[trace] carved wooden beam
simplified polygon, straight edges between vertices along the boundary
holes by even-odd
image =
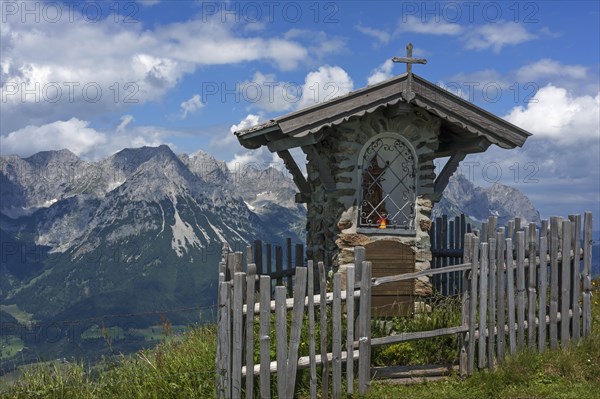
[[[310,161],[317,165],[319,171],[319,175],[321,182],[327,191],[334,191],[336,187],[335,181],[331,173],[330,168],[319,154],[314,145],[309,145],[307,146],[303,146],[302,149],[309,157]]]
[[[447,162],[443,169],[436,179],[434,183],[434,192],[441,195],[441,194],[447,185],[451,176],[452,176],[457,169],[459,164],[466,156],[464,152],[456,151],[450,158]]]
[[[280,138],[274,141],[270,141],[267,145],[268,149],[272,152],[276,152],[301,147],[318,143],[323,137],[323,133],[318,133],[316,134],[309,134],[303,137],[290,137]]]
[[[289,172],[291,173],[293,180],[300,192],[296,197],[296,202],[308,202],[310,195],[310,187],[304,176],[293,158],[288,150],[283,150],[281,151],[277,151],[278,156],[283,160],[284,164]]]

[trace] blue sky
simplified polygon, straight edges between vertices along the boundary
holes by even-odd
[[[484,154],[466,157],[462,170],[476,184],[485,186],[497,181],[517,187],[530,197],[544,217],[592,210],[600,220],[600,118],[599,114],[600,26],[599,2],[593,1],[571,2],[443,2],[381,1],[286,2],[108,1],[69,2],[1,1],[0,40],[0,151],[2,155],[15,154],[26,156],[41,150],[68,148],[84,159],[98,159],[123,148],[167,143],[177,152],[193,153],[201,148],[234,165],[252,162],[270,163],[274,157],[264,150],[249,152],[240,147],[230,130],[272,118],[405,72],[405,66],[391,63],[392,56],[404,56],[407,42],[414,43],[414,56],[428,59],[427,65],[416,65],[413,72],[534,133],[523,148],[509,151],[492,148]]]

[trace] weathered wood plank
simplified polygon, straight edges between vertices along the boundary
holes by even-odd
[[[370,390],[370,374],[371,352],[371,272],[372,266],[371,262],[365,261],[363,265],[361,284],[360,310],[359,317],[359,352],[360,354],[358,367],[359,377],[359,395],[365,395]]]
[[[514,239],[515,227],[515,222],[514,220],[510,220],[507,224],[507,238],[509,238],[512,240]]]
[[[245,363],[247,368],[254,368],[254,305],[255,302],[256,266],[253,262],[247,265],[246,286],[246,300],[247,308],[246,325],[245,329],[246,333],[246,343],[245,354],[246,359]],[[246,376],[246,399],[252,399],[254,396],[254,376]],[[252,247],[248,246],[249,250],[249,255],[251,258]]]
[[[461,285],[462,289],[461,294],[461,325],[464,326],[469,327],[469,311],[470,293],[468,289],[468,276],[467,272],[463,272],[462,277],[463,280]],[[467,344],[464,333],[459,336],[459,371],[462,376],[468,375],[468,357]],[[471,244],[472,235],[465,233],[463,251],[463,262],[471,262],[471,257],[472,253]]]
[[[244,300],[243,295],[245,279],[245,273],[241,272],[237,272],[234,274],[233,293],[233,327],[232,364],[232,379],[231,396],[233,399],[237,399],[241,398],[242,388],[242,379],[241,372],[242,366],[243,336],[243,318],[242,309]]]
[[[276,335],[277,349],[276,347],[277,367],[277,379],[278,397],[285,397],[286,381],[285,382],[287,365],[287,322],[285,302],[286,302],[286,288],[282,286],[277,286],[275,290],[276,312],[275,310]]]
[[[294,297],[294,306],[292,312],[292,319],[290,329],[290,338],[286,370],[286,397],[293,397],[295,388],[297,372],[298,351],[299,349],[304,311],[304,303],[306,295],[307,271],[306,267],[296,267],[295,272]]]
[[[570,289],[571,271],[569,254],[571,250],[571,222],[565,219],[562,223],[562,251],[563,255],[562,260],[561,289],[561,313],[563,317],[561,321],[560,339],[562,348],[566,348],[569,344],[570,338],[570,322],[569,318],[563,316],[568,313],[570,308],[570,298],[571,300]]]
[[[276,282],[277,287],[278,286],[282,286],[283,284],[283,279],[280,277],[283,273],[283,255],[281,246],[276,246],[275,249],[275,262],[276,272],[278,275]]]
[[[550,274],[550,321],[549,325],[550,343],[550,349],[555,350],[558,346],[558,329],[557,318],[558,312],[559,284],[558,261],[559,233],[559,219],[556,217],[551,217],[550,222]]]
[[[226,299],[226,318],[227,322],[226,329],[226,337],[225,337],[227,353],[224,363],[226,363],[226,370],[225,374],[226,376],[225,397],[229,399],[232,395],[232,368],[233,346],[233,329],[232,331],[233,324],[234,304],[233,296],[234,292],[233,283],[233,279],[228,282],[226,288],[228,291]]]
[[[582,278],[583,282],[583,336],[588,336],[591,332],[592,323],[591,310],[591,268],[592,246],[592,212],[585,212],[584,216],[583,265],[583,274]]]
[[[293,280],[291,271],[293,270],[292,247],[291,238],[287,237],[286,240],[286,262],[287,266],[286,271],[290,272],[286,280],[286,285],[288,292],[288,294],[291,298],[293,295]]]
[[[354,333],[354,297],[347,294],[346,299],[347,330],[346,339],[346,352],[350,353],[353,351]],[[354,391],[354,362],[352,358],[348,356],[346,365],[347,387],[346,391],[348,396],[352,396]],[[350,293],[354,292],[355,276],[354,266],[348,266],[346,272],[346,292]]]
[[[503,363],[505,356],[505,313],[506,309],[505,294],[505,256],[504,252],[505,248],[505,236],[504,227],[500,227],[496,235],[496,241],[497,249],[496,253],[497,283],[497,323],[498,327],[497,342],[497,360],[499,364]]]
[[[465,333],[469,331],[469,326],[458,326],[454,327],[449,327],[426,331],[413,332],[401,333],[385,337],[375,338],[371,338],[371,346],[374,347],[423,339]]]
[[[261,240],[256,240],[255,239],[253,248],[254,252],[253,258],[256,265],[257,270],[257,274],[260,275],[265,274],[266,272],[263,267],[263,244]]]
[[[480,291],[479,314],[479,339],[478,368],[484,368],[486,364],[486,331],[487,309],[488,279],[488,258],[489,250],[487,241],[480,244]]]
[[[448,226],[447,215],[442,215],[441,236],[441,249],[447,249],[448,237]],[[441,292],[443,296],[448,295],[448,273],[444,273],[440,275],[441,283]],[[441,266],[445,271],[445,267],[448,266],[448,257],[443,257],[441,261]]]
[[[510,234],[509,237],[505,241],[506,252],[505,250],[506,260],[507,286],[507,310],[509,345],[509,352],[511,356],[515,355],[516,349],[515,310],[515,270],[513,256],[513,241]]]
[[[540,236],[540,262],[539,285],[539,289],[538,294],[539,302],[538,321],[539,319],[538,332],[538,350],[541,354],[545,351],[547,330],[546,325],[546,301],[548,284],[547,269],[547,235]]]
[[[316,363],[315,361],[316,357],[315,326],[314,297],[314,265],[312,260],[307,260],[308,284],[307,291],[308,301],[308,315],[309,337],[309,350],[310,372],[310,399],[317,399],[317,386]]]
[[[231,321],[229,311],[229,306],[231,299],[229,296],[230,294],[229,282],[221,281],[219,284],[219,311],[217,360],[217,382],[216,387],[217,393],[217,397],[224,398],[229,396],[227,383],[230,379],[229,369],[231,349],[231,343],[228,339],[231,329],[230,325]]]
[[[537,283],[536,252],[536,242],[537,240],[536,223],[530,223],[528,232],[530,236],[525,238],[528,242],[529,253],[528,284],[528,303],[527,307],[528,313],[528,326],[527,333],[528,337],[527,342],[530,349],[536,348],[536,332],[535,325],[537,292],[536,287]]]
[[[366,260],[366,255],[365,248],[361,246],[358,246],[354,248],[354,257],[355,277],[355,281],[361,281],[362,271],[362,262]]]
[[[270,330],[271,314],[270,310],[271,286],[271,278],[268,276],[261,276],[260,279],[260,336],[260,394],[262,399],[270,399],[271,386],[270,385]]]
[[[488,239],[492,239],[493,238],[495,239],[496,234],[497,222],[497,217],[495,216],[490,216],[488,219]]]
[[[475,354],[475,339],[474,339],[477,322],[478,277],[479,261],[479,238],[473,235],[469,249],[471,252],[470,258],[472,263],[470,279],[471,279],[470,289],[469,316],[469,332],[471,339],[469,340],[468,361],[468,374],[470,375],[474,372]],[[468,250],[466,246],[464,250]]]
[[[581,247],[581,215],[573,215],[568,217],[571,219],[572,227],[572,245],[574,257],[572,261],[572,297],[571,301],[573,313],[572,326],[572,333],[573,341],[576,345],[579,342],[581,334],[581,326],[579,302],[580,301],[581,287],[580,255]]]
[[[378,278],[373,281],[373,287],[379,286],[383,284],[408,280],[414,279],[425,276],[431,275],[435,275],[446,274],[450,272],[469,270],[471,267],[470,263],[461,263],[463,264],[454,265],[436,269],[429,269],[411,273],[407,273],[391,276],[387,276]]]
[[[516,243],[517,255],[516,263],[517,285],[517,347],[519,351],[524,350],[525,335],[524,337],[525,314],[525,266],[524,262],[525,242],[525,233],[521,231],[516,232],[517,239]]]
[[[326,359],[328,354],[327,345],[328,338],[327,335],[327,319],[326,302],[322,300],[320,302],[320,325],[321,333],[320,346],[321,358]],[[327,399],[329,392],[329,376],[328,363],[323,363],[322,372],[322,398]],[[323,262],[318,262],[318,267],[320,280],[320,288],[321,298],[326,292],[327,284],[325,268]]]
[[[496,250],[496,240],[494,236],[494,231],[490,228],[495,226],[491,216],[489,220],[490,226],[489,236],[488,238],[489,244],[488,267],[489,271],[488,278],[488,341],[487,345],[488,359],[488,367],[490,370],[494,368],[495,342],[495,336],[493,332],[496,325]]]
[[[341,275],[339,271],[333,275],[333,296],[334,298],[332,308],[332,352],[333,356],[332,363],[332,399],[341,399],[342,393],[342,374],[341,351],[341,316],[342,312],[341,307]]]

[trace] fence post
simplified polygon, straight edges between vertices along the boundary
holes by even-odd
[[[495,344],[496,338],[495,334],[496,324],[496,245],[495,232],[490,228],[494,227],[495,219],[490,217],[489,245],[488,268],[489,272],[488,279],[488,346],[488,368],[493,370],[494,364]]]
[[[461,296],[461,326],[469,326],[469,321],[470,297],[467,285],[468,280],[466,271],[462,273]],[[460,362],[459,367],[461,376],[468,375],[468,358],[466,338],[466,333],[462,333],[459,338],[460,342],[460,351],[459,358]],[[472,262],[471,257],[471,240],[472,236],[465,233],[463,251],[463,263],[468,263]]]
[[[487,242],[482,242],[480,245],[480,253],[481,257],[480,268],[480,288],[479,319],[479,345],[478,368],[485,368],[486,350],[486,316],[487,308],[488,272],[488,255],[489,251]],[[482,235],[482,239],[486,239],[488,238]]]
[[[315,330],[314,296],[314,265],[312,260],[307,260],[308,276],[308,313],[309,335],[309,351],[310,373],[310,399],[317,399],[317,387],[316,364],[316,353]]]
[[[558,217],[551,217],[550,222],[550,260],[551,264],[550,269],[550,315],[549,319],[550,323],[549,329],[550,339],[550,349],[555,350],[558,346],[558,323],[557,319],[558,311],[558,288],[559,284],[558,265],[558,254],[559,238],[558,233],[559,225],[559,221]]]
[[[354,266],[348,266],[346,273],[346,302],[347,324],[347,339],[346,346],[347,358],[346,365],[347,387],[347,395],[352,396],[354,386],[353,382],[354,378],[354,364],[353,353],[354,331],[354,293],[355,275]]]
[[[370,384],[371,341],[371,279],[372,263],[364,260],[360,286],[361,287],[359,322],[359,394],[364,395],[369,392]]]
[[[333,278],[333,294],[332,317],[332,399],[341,399],[342,393],[342,374],[341,351],[341,276],[340,272],[336,272]]]
[[[519,230],[516,234],[517,238],[516,242],[517,250],[516,270],[517,274],[517,348],[523,351],[525,339],[524,327],[525,321],[525,269],[524,265],[525,251],[525,233]]]
[[[505,313],[506,309],[505,300],[505,253],[505,231],[504,227],[500,227],[496,235],[496,243],[497,249],[496,253],[497,283],[497,323],[498,327],[497,334],[497,359],[499,364],[503,363],[505,356]]]
[[[222,398],[229,398],[229,393],[231,365],[231,342],[230,338],[231,330],[230,305],[231,299],[230,295],[231,291],[230,287],[232,283],[223,281],[219,283],[219,312],[218,331],[217,370],[217,397]]]
[[[540,353],[544,353],[546,342],[546,308],[547,282],[547,236],[544,235],[540,237],[540,250],[539,248],[540,256],[540,289],[538,294],[539,296],[539,311],[538,318],[539,322],[538,331],[538,350]]]
[[[570,284],[571,270],[570,266],[571,260],[571,222],[567,220],[562,221],[562,230],[563,234],[562,239],[562,264],[561,287],[561,333],[560,331],[561,348],[565,348],[568,346],[570,337],[570,322],[569,311],[571,307],[570,304]]]
[[[294,395],[294,391],[296,379],[298,360],[298,350],[300,342],[302,328],[302,324],[304,312],[304,303],[306,296],[307,270],[305,267],[297,267],[295,270],[295,280],[293,302],[292,318],[290,330],[290,334],[289,351],[287,359],[286,378],[286,397],[292,398]]]
[[[591,267],[592,245],[592,212],[585,212],[584,217],[584,249],[583,272],[583,335],[588,336],[591,331],[592,322],[591,311]]]
[[[271,390],[270,383],[270,334],[271,312],[270,308],[271,292],[271,280],[270,276],[260,276],[260,389],[261,399],[270,399],[270,394]]]
[[[573,313],[572,320],[572,334],[574,343],[577,344],[579,341],[581,333],[580,324],[581,324],[579,303],[580,297],[581,275],[580,271],[581,255],[581,215],[572,215],[568,217],[572,220],[572,233],[573,251],[574,255],[572,265],[572,301],[571,299]]]
[[[246,303],[247,305],[246,320],[246,399],[252,399],[254,396],[254,316],[254,312],[256,279],[256,265],[252,263],[247,264],[246,287]],[[249,245],[248,256],[251,257],[252,248]]]
[[[479,252],[479,238],[473,235],[470,246],[468,249],[471,253],[470,258],[472,263],[471,270],[471,283],[470,290],[471,290],[469,306],[469,351],[468,368],[467,370],[469,375],[473,374],[475,359],[475,336],[477,320],[477,306],[478,292],[477,288],[478,286]]]
[[[527,330],[528,340],[528,346],[531,350],[536,347],[536,325],[535,321],[536,315],[536,304],[537,294],[536,290],[537,280],[536,249],[537,238],[536,225],[535,223],[530,223],[529,228],[529,237],[525,237],[529,244],[528,267],[529,265],[528,276],[528,326]]]
[[[327,356],[328,351],[327,348],[327,316],[326,305],[327,285],[325,268],[323,261],[318,261],[318,267],[320,279],[320,348],[322,364],[322,399],[327,399],[329,391],[329,374]]]
[[[509,339],[509,353],[513,356],[516,352],[516,342],[515,319],[515,286],[514,282],[515,278],[515,271],[513,259],[513,244],[512,235],[509,235],[507,239],[505,239],[506,255],[506,262],[507,298],[508,313],[507,317],[508,319]]]
[[[277,373],[278,397],[283,398],[285,397],[285,392],[286,384],[285,380],[287,364],[287,328],[286,305],[286,288],[283,286],[277,286],[275,289],[275,304],[276,326],[276,338],[277,346],[276,350],[277,364]]]
[[[234,276],[233,291],[233,327],[232,370],[232,381],[231,396],[233,399],[237,399],[241,398],[242,382],[242,371],[243,331],[243,293],[245,278],[245,273],[241,272],[236,272]]]

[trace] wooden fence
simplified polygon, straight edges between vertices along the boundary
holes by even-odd
[[[295,393],[297,370],[309,368],[310,398],[316,398],[319,389],[323,398],[354,394],[356,374],[358,393],[363,394],[369,391],[371,372],[371,348],[378,346],[448,335],[458,335],[460,346],[458,355],[460,374],[469,375],[476,368],[492,368],[526,346],[539,351],[566,347],[591,332],[591,269],[592,215],[586,212],[583,222],[583,241],[581,216],[573,215],[567,220],[552,218],[538,229],[533,223],[522,228],[513,221],[507,228],[496,228],[494,218],[479,231],[464,234],[463,263],[429,270],[373,279],[371,275],[371,263],[357,259],[354,266],[333,275],[331,291],[327,289],[329,283],[322,261],[315,268],[312,261],[307,261],[307,267],[296,267],[293,297],[288,299],[285,286],[275,287],[275,300],[271,301],[271,277],[257,276],[255,266],[252,262],[242,271],[242,253],[224,253],[220,271],[217,358],[217,396],[224,398],[253,398],[257,393],[262,398],[270,398],[276,391],[279,398],[293,398]],[[371,338],[371,293],[374,286],[426,276],[448,275],[462,271],[461,325],[427,331],[405,333],[379,338]],[[276,344],[276,353],[273,360],[270,353],[272,339]],[[355,284],[356,267],[361,269],[361,279]],[[299,356],[299,351],[308,345],[307,356]],[[319,283],[321,295],[315,295],[315,280]],[[317,366],[321,366],[321,379],[318,387]],[[271,380],[273,372],[277,375],[273,390]],[[303,332],[307,339],[300,344]],[[274,333],[271,327],[274,312]]]
[[[466,219],[464,214],[449,220],[446,214],[436,218],[433,223],[430,231],[431,251],[432,255],[431,268],[436,269],[458,264],[463,263],[464,235],[473,231],[470,223],[466,223]],[[460,295],[462,291],[462,271],[452,273],[438,274],[432,280],[432,285],[435,292],[444,296],[451,296]]]
[[[247,263],[254,263],[256,268],[257,275],[265,275],[270,276],[277,286],[285,285],[288,290],[288,295],[291,296],[293,292],[293,278],[295,274],[295,268],[301,266],[305,266],[304,251],[304,246],[301,244],[293,244],[290,238],[286,238],[285,246],[281,245],[275,245],[271,243],[264,243],[260,240],[255,240],[252,247],[248,248],[247,253]],[[273,296],[275,291],[272,291]]]

